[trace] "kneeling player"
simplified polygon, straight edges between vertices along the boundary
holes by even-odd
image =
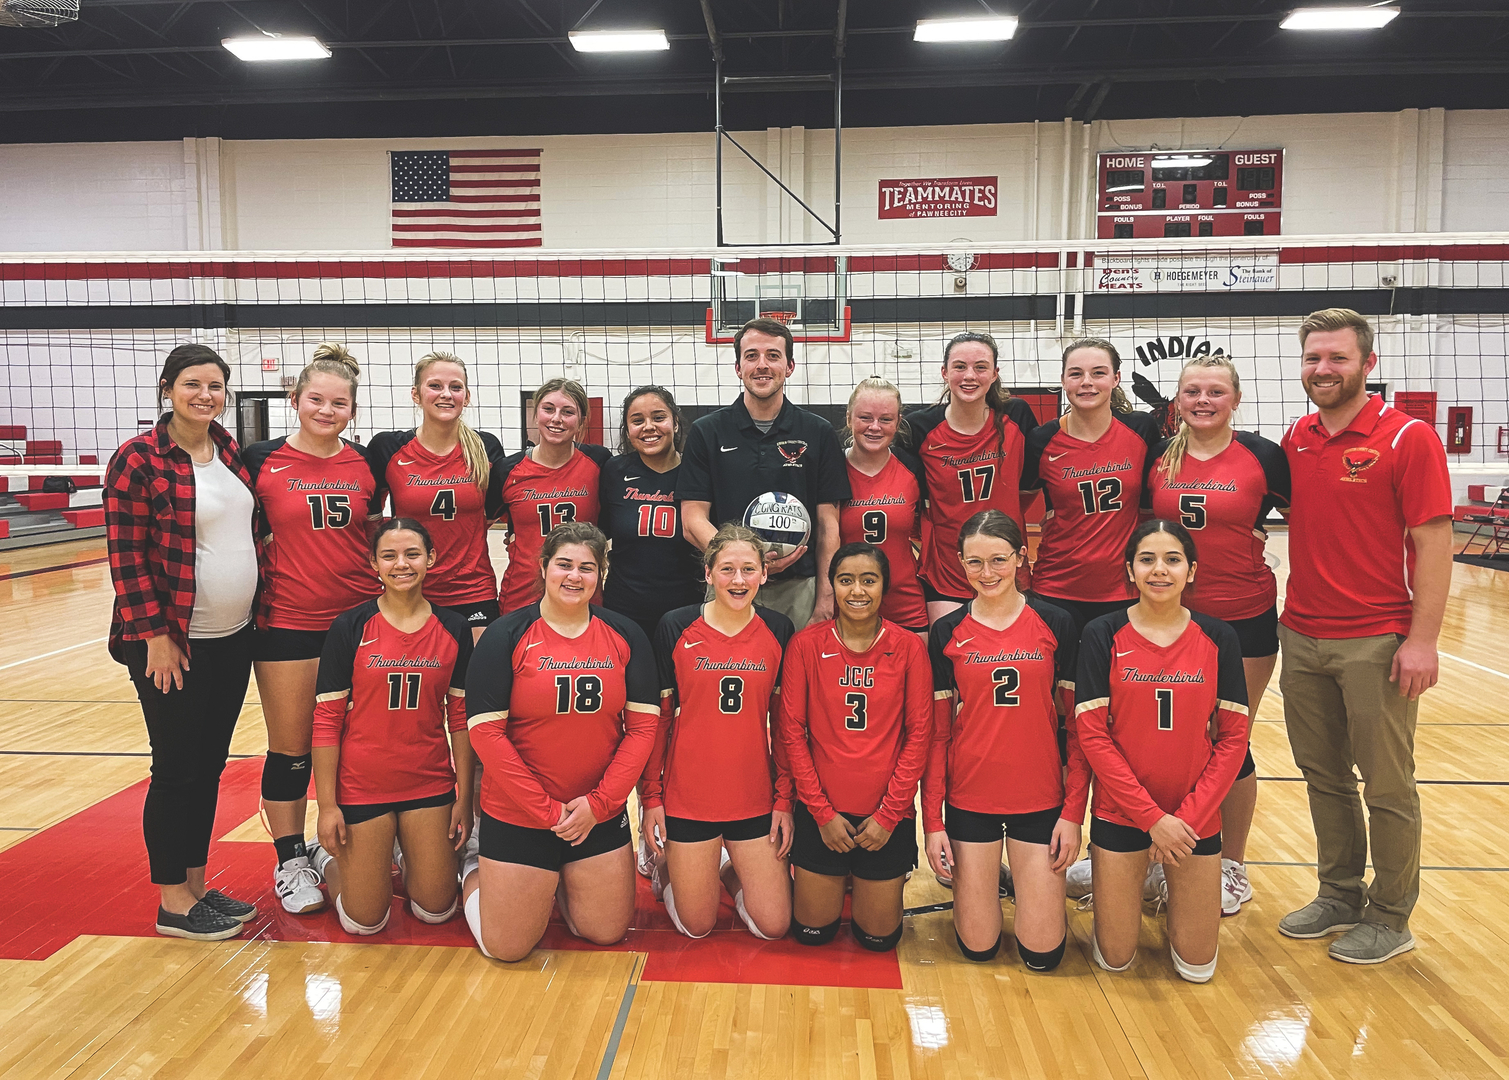
[[[662,698],[660,729],[641,785],[642,833],[658,857],[652,879],[679,931],[696,939],[711,933],[718,911],[721,884],[727,887],[740,918],[755,936],[772,941],[785,936],[791,920],[791,883],[785,857],[792,843],[791,776],[782,772],[779,787],[772,783],[769,725],[772,697],[778,693],[783,649],[795,631],[785,615],[754,606],[764,576],[765,544],[748,528],[728,523],[710,541],[703,560],[714,599],[668,612],[659,623],[655,644]]]
[[[414,520],[401,518],[385,521],[374,536],[372,563],[384,588],[383,595],[335,618],[320,659],[312,754],[320,803],[318,834],[309,856],[329,886],[342,927],[353,935],[375,935],[387,925],[391,910],[392,851],[397,837],[404,852],[404,882],[414,916],[434,924],[450,919],[457,907],[457,853],[470,834],[473,758],[465,722],[463,688],[473,645],[465,619],[424,599],[423,582],[436,557],[427,529]]]
[[[843,544],[832,557],[828,573],[834,589],[836,618],[804,629],[791,638],[784,667],[777,733],[800,799],[795,808],[793,927],[800,942],[824,945],[837,934],[847,882],[853,877],[851,928],[856,940],[868,950],[894,949],[901,936],[903,887],[917,856],[913,803],[926,759],[931,724],[932,684],[925,646],[917,635],[881,618],[880,611],[890,578],[886,554],[868,543]]]
[[[1181,594],[1195,579],[1196,555],[1193,541],[1181,524],[1155,519],[1138,526],[1126,548],[1126,568],[1140,599],[1128,609],[1092,620],[1086,627],[1079,654],[1076,714],[1080,745],[1095,776],[1090,837],[1095,911],[1093,945],[1095,961],[1107,971],[1124,971],[1135,957],[1141,920],[1142,892],[1150,858],[1163,865],[1170,948],[1176,972],[1190,982],[1207,982],[1215,972],[1222,903],[1220,808],[1246,755],[1248,712],[1240,642],[1230,625],[1181,606]]]

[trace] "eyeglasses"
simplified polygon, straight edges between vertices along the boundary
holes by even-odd
[[[1019,557],[1014,555],[1006,556],[998,555],[990,558],[988,562],[990,569],[998,573],[1006,573],[1012,570]],[[987,560],[975,557],[963,559],[964,568],[967,574],[976,576],[984,573],[987,564]]]

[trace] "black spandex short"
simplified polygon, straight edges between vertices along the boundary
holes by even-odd
[[[1082,636],[1086,625],[1096,618],[1125,609],[1136,602],[1135,598],[1100,602],[1075,600],[1039,594],[1043,600],[1066,611],[1075,622],[1077,632]]]
[[[1260,658],[1274,656],[1279,652],[1278,623],[1278,610],[1276,605],[1259,615],[1247,619],[1225,620],[1237,633],[1243,658]]]
[[[743,841],[768,838],[772,825],[772,814],[767,814],[744,819],[723,821],[704,821],[667,815],[665,819],[667,840],[679,843],[698,843],[721,838],[726,841]]]
[[[922,588],[925,603],[944,602],[950,602],[962,605],[970,602],[974,597],[960,597],[943,594],[930,585],[926,579],[919,576],[918,580]]]
[[[483,628],[500,617],[500,609],[498,601],[494,599],[453,605],[439,605],[459,615],[473,628]]]
[[[1255,762],[1252,755],[1251,748],[1249,742],[1245,758],[1237,777],[1238,780],[1244,779],[1255,772]]]
[[[949,839],[969,843],[992,843],[1007,838],[1017,841],[1045,845],[1051,844],[1053,830],[1061,816],[1062,806],[1036,812],[1013,814],[992,814],[967,811],[946,803],[945,810],[945,828]]]
[[[863,880],[887,881],[902,877],[917,865],[916,823],[913,818],[906,818],[899,822],[886,845],[877,853],[857,847],[845,853],[833,851],[822,840],[820,829],[806,806],[798,801],[794,809],[795,833],[791,854],[793,865],[811,873],[839,877],[850,875]],[[842,814],[856,828],[864,819],[864,815]]]
[[[329,630],[302,630],[271,627],[256,630],[252,639],[253,660],[265,662],[292,661],[319,659]]]
[[[1091,817],[1090,843],[1107,851],[1130,853],[1149,850],[1152,843],[1149,833],[1134,827],[1111,822],[1098,817]],[[1203,856],[1220,855],[1222,848],[1221,835],[1219,831],[1211,836],[1199,839],[1191,854]]]
[[[370,804],[339,804],[347,826],[368,821],[389,813],[399,814],[413,810],[452,805],[456,800],[456,790],[452,789],[438,795],[416,799]]]
[[[557,873],[564,864],[581,860],[629,846],[632,838],[627,811],[594,827],[580,844],[574,846],[550,830],[518,826],[491,817],[484,810],[478,831],[480,857],[496,861],[533,866]]]

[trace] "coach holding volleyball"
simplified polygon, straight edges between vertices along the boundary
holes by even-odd
[[[1287,729],[1296,762],[1304,775],[1317,840],[1319,893],[1315,901],[1281,919],[1279,930],[1292,938],[1318,938],[1345,931],[1328,949],[1332,958],[1353,964],[1376,964],[1415,948],[1408,921],[1419,894],[1422,815],[1414,775],[1414,740],[1419,696],[1438,681],[1437,642],[1452,574],[1451,488],[1443,446],[1431,425],[1400,413],[1366,391],[1365,381],[1378,362],[1369,322],[1349,309],[1326,309],[1309,315],[1300,327],[1302,387],[1318,410],[1292,423],[1282,442],[1292,476],[1289,551],[1290,573],[1280,628],[1283,662],[1281,685]],[[1375,877],[1364,885],[1370,842]],[[1360,801],[1354,765],[1364,784]]]
[[[745,323],[736,336],[734,370],[744,390],[734,402],[695,421],[687,440],[676,494],[682,505],[684,536],[703,551],[722,523],[741,520],[748,503],[766,491],[784,491],[801,500],[813,525],[807,546],[780,560],[767,555],[770,580],[760,589],[760,604],[789,616],[796,628],[834,617],[833,594],[827,579],[827,566],[839,542],[839,504],[851,496],[844,457],[835,432],[826,420],[789,402],[784,392],[785,382],[795,370],[792,333],[784,323],[761,317]]]

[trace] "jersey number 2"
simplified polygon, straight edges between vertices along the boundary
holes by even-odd
[[[1001,667],[993,670],[991,676],[994,687],[994,702],[996,706],[1007,707],[1020,705],[1020,698],[1016,693],[1020,684],[1020,674],[1016,667]]]
[[[573,711],[580,713],[594,713],[602,708],[602,682],[599,676],[591,675],[573,676],[563,674],[555,677],[555,685],[557,694],[556,707],[557,714],[564,714]]]

